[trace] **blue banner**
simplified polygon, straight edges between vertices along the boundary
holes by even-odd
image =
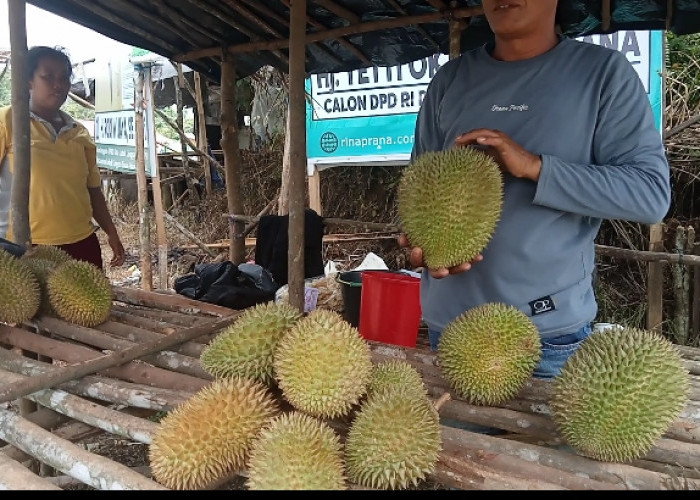
[[[349,72],[315,74],[306,80],[307,104],[307,154],[310,176],[315,167],[341,165],[404,164],[408,161],[413,144],[415,123],[425,91],[435,73],[448,59],[447,54],[436,55],[399,66],[363,68]],[[622,52],[634,67],[643,83],[652,107],[658,130],[662,132],[663,90],[662,74],[663,62],[663,31],[622,31],[611,34],[587,36],[579,40],[608,47]]]

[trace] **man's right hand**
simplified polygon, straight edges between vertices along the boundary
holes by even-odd
[[[484,257],[479,253],[471,262],[467,262],[450,267],[429,268],[429,273],[433,278],[440,279],[450,275],[460,274],[471,269],[473,263],[480,262]],[[405,247],[411,249],[409,260],[412,266],[417,267],[426,267],[423,257],[423,250],[419,247],[412,247],[408,239],[404,233],[401,233],[398,238],[399,247]]]

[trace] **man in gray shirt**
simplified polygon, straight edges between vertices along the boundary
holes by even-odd
[[[486,148],[504,171],[504,196],[501,217],[491,241],[474,261],[446,269],[423,269],[420,304],[434,350],[444,326],[469,309],[488,302],[511,304],[529,316],[538,328],[542,339],[542,359],[534,375],[546,379],[557,375],[565,362],[590,332],[597,310],[592,281],[594,266],[594,241],[603,219],[622,219],[648,224],[661,222],[670,206],[670,174],[661,136],[655,126],[651,107],[639,77],[625,57],[618,51],[561,37],[555,31],[556,0],[483,0],[484,13],[495,36],[495,43],[472,50],[445,64],[431,81],[417,120],[412,159],[425,152],[477,145]],[[411,249],[411,264],[423,266],[421,248]],[[410,246],[403,234],[399,243]]]

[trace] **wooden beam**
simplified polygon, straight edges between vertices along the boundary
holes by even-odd
[[[289,28],[289,21],[255,0],[243,0],[246,4],[279,23]],[[371,65],[371,61],[355,46],[343,38],[339,38],[338,42],[354,54],[367,65]],[[315,28],[324,30],[328,28],[312,18],[307,16],[307,23]],[[322,44],[318,44],[318,48],[322,50],[330,57],[336,59],[339,63],[341,60],[332,51]],[[290,8],[290,4],[288,0],[279,0],[288,8]]]
[[[439,49],[439,45],[421,26],[416,26],[415,28],[434,48]],[[398,12],[405,16],[409,13],[395,0],[385,0],[391,7]]]
[[[611,25],[611,0],[602,0],[601,5],[601,22],[603,32],[609,32]]]
[[[262,40],[261,39],[260,35],[250,30],[245,26],[241,24],[234,18],[224,13],[220,7],[212,7],[208,5],[200,0],[185,0],[200,10],[201,10],[227,24],[242,34],[246,36],[252,41]],[[289,60],[286,55],[275,49],[270,51],[284,64],[288,64]]]
[[[410,16],[378,21],[372,21],[354,25],[306,34],[306,42],[310,43],[324,40],[335,39],[348,35],[352,35],[387,29],[397,28],[415,24],[435,22],[448,17],[459,19],[467,18],[482,14],[484,9],[480,6],[462,7],[455,10]],[[225,50],[233,54],[252,52],[289,47],[289,40],[266,40],[257,42],[251,42],[228,46]],[[173,60],[184,62],[212,56],[221,53],[221,47],[203,48],[176,55]]]
[[[336,3],[331,0],[312,0],[312,2],[323,7],[330,12],[348,21],[352,25],[360,23],[361,19],[360,16]]]
[[[58,371],[45,375],[34,377],[24,382],[9,387],[5,385],[0,387],[0,403],[9,401],[30,394],[35,391],[52,387],[64,382],[101,371],[107,368],[118,366],[151,353],[155,353],[201,336],[213,331],[217,331],[231,324],[237,319],[237,315],[220,318],[204,325],[181,330],[152,343],[136,345],[132,347],[62,368]]]
[[[306,111],[305,90],[305,70],[304,57],[307,40],[305,28],[306,24],[306,0],[294,0],[291,6],[290,23],[289,112],[290,137],[285,138],[290,142],[290,153],[288,195],[289,211],[288,238],[288,276],[289,304],[303,312],[304,308],[304,290],[305,268],[304,263],[306,184],[306,134],[305,115]]]
[[[170,52],[174,53],[178,51],[177,47],[161,39],[154,36],[148,31],[144,30],[129,23],[125,23],[118,13],[116,14],[96,4],[91,0],[73,0],[74,3],[79,5],[83,9],[96,15],[105,20],[110,22],[119,27],[121,30],[129,32],[142,38]]]

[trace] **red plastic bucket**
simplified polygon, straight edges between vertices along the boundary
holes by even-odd
[[[359,329],[361,336],[365,339],[384,343],[411,347],[415,347],[421,318],[420,295],[420,279],[400,272],[384,271],[364,271],[362,277],[362,285]]]

